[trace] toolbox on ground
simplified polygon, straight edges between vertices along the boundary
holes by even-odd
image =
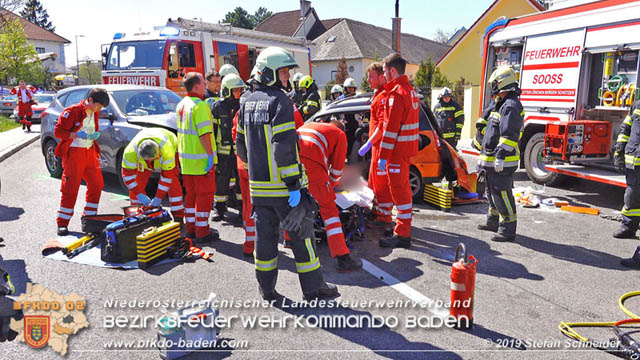
[[[587,120],[575,120],[577,121],[547,123],[545,131],[545,150],[548,155],[559,157],[565,161],[569,161],[580,158],[605,158],[609,156],[612,128],[611,123],[607,121]]]
[[[123,220],[125,216],[121,214],[105,214],[103,215],[86,215],[81,217],[82,232],[86,234],[95,234],[102,233],[105,228],[110,224],[114,222]]]
[[[101,259],[106,262],[119,263],[124,263],[137,259],[137,248],[136,237],[142,233],[147,228],[154,226],[159,226],[168,221],[171,221],[171,217],[165,210],[161,210],[151,216],[142,214],[137,216],[127,217],[120,221],[109,224],[104,231],[105,235],[101,245]]]
[[[144,230],[141,234],[136,237],[136,244],[138,264],[139,268],[145,269],[162,260],[168,257],[168,248],[177,245],[180,238],[180,224],[177,222],[168,222],[158,227],[151,227]]]

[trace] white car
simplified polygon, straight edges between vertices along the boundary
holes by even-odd
[[[41,119],[42,112],[47,109],[55,97],[55,93],[37,93],[32,97],[36,104],[31,105],[32,109],[32,123],[40,123]],[[16,105],[13,111],[12,117],[18,120],[18,110]]]

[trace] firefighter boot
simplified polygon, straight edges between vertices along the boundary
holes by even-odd
[[[477,229],[485,231],[497,232],[499,227],[499,220],[498,216],[491,216],[491,215],[487,217],[487,220],[485,224],[481,224],[477,225]]]
[[[394,235],[390,237],[382,238],[379,242],[379,247],[390,248],[410,248],[411,242],[411,237],[402,237],[394,234]]]
[[[640,270],[640,246],[638,246],[635,251],[634,255],[629,259],[624,259],[620,261],[623,266],[635,269]]]
[[[515,235],[510,235],[500,234],[498,233],[491,238],[492,241],[499,242],[514,242],[515,240]]]
[[[200,244],[212,242],[219,240],[219,232],[215,229],[210,229],[210,231],[208,235],[203,237],[197,238],[196,237],[194,241],[196,244]]]
[[[342,255],[337,255],[337,271],[342,273],[343,272],[348,272],[360,269],[363,265],[361,260],[356,258],[351,257],[350,254],[346,254]]]
[[[636,239],[636,234],[635,236],[636,231],[623,227],[622,227],[615,232],[614,232],[613,236],[614,238],[623,239]]]
[[[222,202],[219,202],[215,203],[214,208],[216,215],[211,219],[214,221],[219,221],[223,220],[225,215],[226,209],[226,204]]]
[[[57,235],[60,236],[67,236],[69,234],[68,229],[66,226],[59,226],[57,229]]]
[[[336,297],[338,294],[338,290],[336,285],[330,284],[325,282],[319,289],[314,292],[310,293],[304,293],[304,299],[308,301],[315,299],[326,299]]]

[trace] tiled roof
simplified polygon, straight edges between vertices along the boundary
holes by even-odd
[[[0,23],[4,17],[11,19],[19,18],[24,31],[26,35],[28,40],[42,40],[56,42],[67,43],[71,43],[70,41],[29,21],[7,10],[2,9],[0,13]]]

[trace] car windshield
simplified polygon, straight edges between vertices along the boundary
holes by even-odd
[[[146,90],[130,90],[116,91],[111,94],[115,102],[120,111],[128,116],[141,116],[165,114],[175,112],[176,106],[182,99],[176,94],[168,90]]]
[[[165,46],[165,40],[150,40],[148,41],[141,41],[113,43],[110,48],[106,70],[114,70],[160,68],[162,67],[163,57]]]
[[[54,96],[51,94],[37,94],[34,96],[36,101],[39,103],[45,103],[50,102],[52,101]]]

